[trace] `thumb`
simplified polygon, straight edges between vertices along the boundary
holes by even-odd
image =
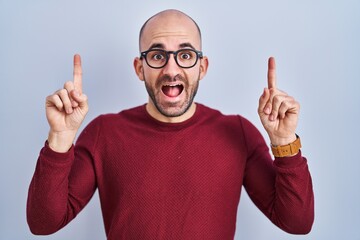
[[[262,115],[266,114],[265,109],[266,106],[270,98],[270,94],[269,89],[265,88],[264,89],[263,94],[261,95],[259,99],[258,114],[262,116]]]
[[[74,100],[80,108],[85,108],[83,107],[87,108],[88,103],[88,99],[86,95],[82,93],[82,94],[78,91],[75,89],[72,91],[71,92],[71,97],[73,98],[73,102]]]

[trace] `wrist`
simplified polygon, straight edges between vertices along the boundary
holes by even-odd
[[[272,146],[280,146],[287,145],[295,141],[298,137],[296,134],[294,134],[289,137],[284,138],[278,137],[270,137],[270,142]]]
[[[292,142],[288,144],[282,145],[276,145],[271,144],[271,148],[272,152],[275,157],[288,157],[296,155],[299,151],[301,147],[301,143],[300,138],[298,135],[295,135],[296,139]]]
[[[72,145],[74,141],[76,134],[77,133],[69,132],[56,132],[50,131],[47,139],[48,145],[52,150],[59,153],[63,153],[68,152]]]

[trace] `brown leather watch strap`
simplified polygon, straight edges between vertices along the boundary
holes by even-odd
[[[297,137],[295,141],[287,145],[277,146],[271,146],[271,148],[272,152],[275,157],[285,157],[294,155],[298,153],[300,148],[301,148],[301,143],[300,138],[297,134],[296,137]]]

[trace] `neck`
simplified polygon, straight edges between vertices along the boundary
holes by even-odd
[[[154,118],[159,121],[163,122],[172,123],[178,123],[183,122],[191,118],[194,114],[196,110],[196,104],[193,102],[190,107],[185,113],[180,116],[174,117],[169,117],[164,115],[160,113],[154,105],[150,101],[148,104],[147,102],[146,108],[147,112]]]

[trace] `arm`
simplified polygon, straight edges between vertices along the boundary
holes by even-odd
[[[267,148],[264,148],[262,143],[255,140],[256,143],[250,144],[250,152],[254,152],[248,162],[246,179],[249,195],[258,206],[273,222],[284,230],[291,233],[309,233],[314,219],[314,199],[311,178],[307,164],[306,159],[302,157],[301,152],[295,153],[281,158],[277,157],[274,162],[272,161]],[[261,121],[268,135],[272,145],[278,146],[287,145],[295,141],[297,137],[295,133],[298,121],[300,105],[295,99],[284,92],[277,89],[276,82],[276,75],[275,60],[271,56],[268,63],[268,87],[264,91],[259,101],[258,113]],[[264,178],[264,181],[258,181],[257,178]],[[259,135],[257,139],[263,139]],[[258,135],[253,133],[251,136]]]
[[[29,188],[27,207],[27,218],[30,229],[35,234],[49,234],[56,231],[71,221],[91,197],[95,187],[93,170],[89,167],[83,167],[80,171],[74,172],[75,151],[73,146],[73,142],[80,126],[88,110],[87,97],[82,92],[82,78],[81,61],[79,55],[74,55],[74,81],[65,83],[64,88],[47,97],[46,100],[46,114],[50,128],[48,139],[39,156],[34,175]],[[87,175],[86,181],[83,181],[83,191],[79,192],[72,191],[77,190],[80,188],[74,188],[76,181],[69,182],[74,174],[78,180]],[[88,164],[85,166],[92,166]]]
[[[269,149],[259,131],[247,121],[242,121],[243,127],[247,141],[248,157],[245,171],[244,186],[251,199],[255,204],[273,223],[286,232],[294,234],[305,234],[310,231],[314,220],[314,201],[311,176],[308,169],[307,160],[302,156],[300,152],[294,156],[289,157],[277,158],[273,161],[269,153]]]

